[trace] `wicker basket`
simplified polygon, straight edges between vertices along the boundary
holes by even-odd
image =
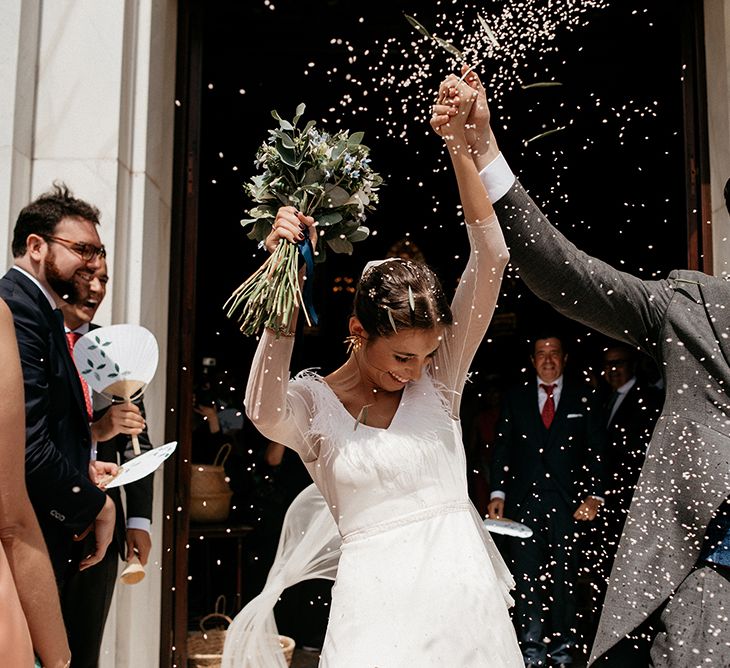
[[[194,496],[190,498],[190,520],[197,523],[218,523],[225,522],[229,516],[233,492],[229,491],[208,495],[200,497]]]
[[[229,443],[225,443],[219,450],[212,465],[200,464],[191,464],[191,471],[190,480],[192,497],[206,497],[210,495],[224,493],[230,491],[224,467],[225,462],[233,449]]]
[[[189,668],[221,668],[222,654],[225,641],[226,629],[214,629],[206,630],[205,624],[213,619],[223,620],[229,625],[232,619],[221,612],[215,612],[204,617],[200,623],[200,631],[188,632],[188,654]],[[291,666],[296,642],[290,637],[279,635],[279,642],[287,665]],[[219,607],[218,601],[215,608]]]

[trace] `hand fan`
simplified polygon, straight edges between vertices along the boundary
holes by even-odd
[[[174,441],[161,446],[155,447],[141,455],[126,462],[118,468],[116,474],[108,476],[97,484],[107,490],[116,487],[126,485],[141,479],[152,473],[168,458],[172,455],[176,448],[178,442]]]
[[[144,327],[131,324],[120,324],[91,330],[76,342],[73,355],[77,368],[92,390],[102,394],[112,401],[121,399],[130,402],[140,397],[155,374],[159,357],[159,348],[154,335]],[[133,435],[132,440],[135,455],[140,455],[140,450],[137,437]]]
[[[528,538],[532,536],[533,532],[530,528],[523,524],[516,521],[504,518],[498,519],[494,519],[486,518],[483,523],[486,529],[492,533],[514,536],[520,538]]]

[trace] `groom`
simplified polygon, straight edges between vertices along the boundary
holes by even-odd
[[[700,665],[715,668],[730,666],[730,457],[730,281],[695,271],[673,270],[665,280],[646,281],[620,271],[580,251],[552,226],[515,178],[492,133],[485,90],[475,74],[467,82],[478,94],[469,119],[472,127],[468,142],[505,234],[513,262],[530,289],[562,313],[616,339],[635,346],[654,358],[664,375],[667,397],[650,443],[617,554],[591,658],[592,665],[683,668]],[[443,107],[435,106],[434,115],[448,113]]]

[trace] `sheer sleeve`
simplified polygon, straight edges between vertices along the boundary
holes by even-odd
[[[446,390],[452,416],[458,417],[460,400],[468,371],[477,349],[485,334],[492,317],[501,286],[502,274],[510,257],[496,216],[492,216],[485,223],[466,225],[471,248],[466,268],[461,278],[452,303],[453,323],[444,334],[444,339],[434,359],[434,379]]]
[[[253,359],[246,390],[245,399],[246,413],[258,430],[269,439],[282,444],[296,451],[305,462],[313,461],[318,455],[308,436],[313,410],[313,397],[306,387],[289,381],[290,372],[289,368],[294,342],[294,337],[280,337],[278,340],[271,330],[265,329]]]

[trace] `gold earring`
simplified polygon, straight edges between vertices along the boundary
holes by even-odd
[[[353,353],[351,352],[357,353],[360,349],[362,345],[362,337],[358,335],[351,335],[345,338],[344,342],[347,346],[347,354]]]

